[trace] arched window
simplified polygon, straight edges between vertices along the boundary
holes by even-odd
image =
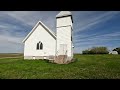
[[[37,43],[37,50],[39,50],[39,43]]]
[[[43,45],[42,42],[39,41],[37,44],[37,50],[42,50],[43,49]]]
[[[40,48],[42,51],[43,47],[43,44],[41,42],[40,44]]]

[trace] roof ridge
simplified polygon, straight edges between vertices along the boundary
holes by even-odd
[[[42,21],[39,20],[40,23],[44,24],[44,26],[46,26],[46,28],[50,30],[50,32],[51,32],[55,35],[56,35],[50,28],[45,25]]]

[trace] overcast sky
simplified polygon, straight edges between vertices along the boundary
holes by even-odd
[[[90,48],[94,46],[104,46],[108,47],[109,50],[112,50],[113,48],[120,47],[120,11],[70,11],[72,12],[74,24],[73,25],[74,29],[73,32],[73,37],[74,47],[75,45],[74,51],[75,53],[79,53],[86,49]],[[55,27],[56,20],[55,16],[60,12],[58,11],[0,11],[0,53],[19,53],[19,52],[23,53],[24,43],[23,45],[22,41],[26,36],[32,29],[39,20],[41,21],[52,30],[55,32],[56,28]]]

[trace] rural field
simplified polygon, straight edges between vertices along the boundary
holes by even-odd
[[[120,55],[78,55],[74,55],[75,61],[75,62],[65,65],[60,65],[51,63],[47,61],[41,60],[24,60],[22,54],[0,54],[0,79],[120,79]]]

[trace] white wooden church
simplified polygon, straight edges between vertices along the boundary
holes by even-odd
[[[24,59],[44,59],[51,60],[57,63],[65,63],[71,61],[73,58],[73,48],[74,48],[72,39],[73,25],[73,19],[72,15],[70,11],[62,11],[57,15],[56,16],[56,34],[51,30],[44,24],[40,21],[36,24],[29,34],[27,35],[23,41],[24,45]]]

